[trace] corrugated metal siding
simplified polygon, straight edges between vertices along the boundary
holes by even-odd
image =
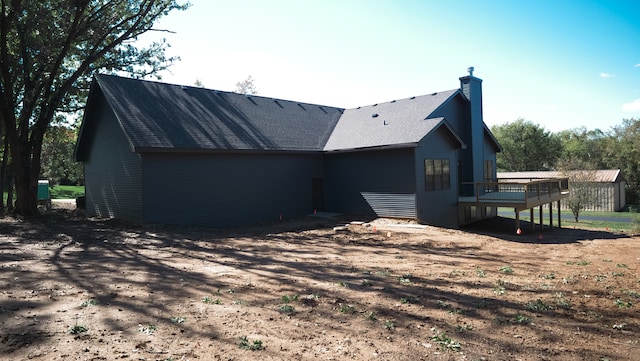
[[[415,160],[417,196],[417,217],[420,222],[437,226],[452,228],[458,228],[457,202],[458,198],[458,172],[456,150],[455,146],[446,133],[444,129],[441,128],[421,141],[419,145],[415,150]],[[450,188],[445,190],[425,191],[425,170],[424,159],[449,159],[450,165]]]
[[[97,116],[91,145],[87,159],[84,163],[85,171],[85,186],[87,214],[91,216],[110,217],[133,221],[142,221],[141,173],[140,164],[140,156],[133,152],[112,111],[103,101],[99,101],[92,116]]]
[[[385,217],[415,218],[415,173],[412,147],[407,149],[382,150],[329,154],[325,158],[325,193],[327,197],[325,205],[327,210],[341,213]]]
[[[149,223],[198,225],[220,227],[279,220],[281,216],[285,218],[302,216],[313,212],[312,200],[313,179],[322,176],[322,155],[212,154],[166,154],[148,153],[143,155],[143,165],[145,182],[143,192],[145,201],[144,205],[145,221]]]

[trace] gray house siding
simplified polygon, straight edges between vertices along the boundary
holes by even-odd
[[[417,205],[417,219],[422,223],[451,228],[458,227],[457,201],[458,199],[458,173],[456,144],[453,141],[450,134],[442,127],[423,139],[415,149],[415,162],[416,176],[415,181],[417,189],[416,195]],[[425,159],[448,159],[450,166],[450,180],[449,189],[425,191]]]
[[[313,212],[312,195],[313,182],[322,176],[322,159],[320,154],[242,154],[144,153],[143,158],[143,166],[145,185],[143,190],[145,222],[165,224],[186,224],[219,227],[278,220],[284,218],[302,216]]]
[[[414,151],[412,147],[402,149],[376,150],[327,154],[324,161],[325,169],[325,194],[330,195],[324,199],[327,210],[350,214],[387,217],[415,218],[415,180]]]
[[[88,216],[109,217],[132,221],[142,221],[142,211],[140,155],[132,151],[131,146],[124,134],[111,108],[107,106],[103,97],[97,98],[95,104],[97,117],[90,135],[93,142],[84,164],[85,176],[86,209]]]

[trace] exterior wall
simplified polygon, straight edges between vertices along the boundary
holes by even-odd
[[[341,213],[381,217],[416,218],[415,190],[415,164],[413,147],[404,149],[380,150],[327,154],[325,158],[325,202],[327,210]]]
[[[415,161],[414,166],[416,170],[416,174],[415,181],[416,185],[417,219],[422,223],[450,228],[456,228],[459,226],[458,221],[457,206],[458,196],[458,161],[456,147],[449,134],[442,127],[422,140],[419,145],[415,149]],[[425,159],[449,159],[450,169],[450,189],[425,191]]]
[[[322,176],[322,155],[271,154],[229,154],[145,153],[143,157],[144,185],[144,222],[149,223],[194,225],[221,227],[269,221],[277,221],[281,218],[302,216],[313,212],[312,199],[313,180]]]
[[[100,96],[95,109],[96,119],[94,128],[89,135],[92,140],[91,146],[84,164],[85,180],[86,212],[88,216],[109,217],[132,221],[142,221],[141,179],[140,156],[132,151],[130,145],[118,123],[113,113]]]
[[[588,187],[592,193],[593,192],[596,200],[594,204],[584,209],[584,210],[591,211],[614,212],[619,211],[626,206],[625,197],[625,181],[620,182],[610,183],[594,183]],[[568,210],[566,202],[561,202],[561,209]]]

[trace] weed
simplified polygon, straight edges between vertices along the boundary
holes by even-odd
[[[474,328],[472,326],[468,324],[463,324],[465,325],[457,325],[456,328],[455,328],[457,332],[463,333],[464,332],[470,331]]]
[[[571,265],[586,266],[592,264],[590,263],[592,262],[583,260],[584,261],[574,262],[570,261],[566,262],[567,265]]]
[[[513,271],[512,267],[508,266],[503,266],[498,270],[500,271],[507,274],[512,274],[513,272]]]
[[[615,277],[624,277],[625,273],[621,272],[612,272],[612,276]]]
[[[186,320],[186,318],[181,316],[178,316],[170,318],[171,322],[179,324],[184,323]]]
[[[371,321],[375,321],[377,320],[377,316],[376,313],[371,311],[367,313],[363,316],[367,319]]]
[[[235,293],[235,289],[231,288],[226,291],[228,294],[233,294]]]
[[[474,306],[479,309],[484,309],[488,307],[488,302],[484,299],[480,301]]]
[[[412,296],[401,297],[400,302],[403,304],[415,304],[419,303],[420,299],[420,298]]]
[[[431,337],[432,342],[433,341],[441,347],[456,352],[460,351],[461,347],[460,343],[454,339],[448,336],[444,332],[440,332],[433,327],[432,332],[434,332],[434,336]]]
[[[502,281],[498,281],[498,285],[497,286],[493,288],[493,293],[497,295],[503,295],[506,293],[506,289]]]
[[[356,308],[352,305],[348,304],[340,304],[338,308],[339,312],[347,314],[352,314],[356,312]]]
[[[295,295],[291,296],[287,295],[283,295],[281,298],[282,302],[287,303],[293,302],[294,301],[298,301],[299,297],[299,295]]]
[[[391,271],[387,268],[383,269],[385,270],[380,270],[375,273],[380,276],[389,276],[391,275]]]
[[[552,271],[552,273],[546,274],[542,276],[545,279],[552,280],[550,279],[555,279],[555,275]]]
[[[68,333],[73,335],[77,335],[88,331],[88,330],[85,326],[75,324],[77,325],[75,325],[69,329]]]
[[[640,298],[640,294],[637,292],[633,290],[630,290],[626,291],[626,293],[628,296],[638,299],[636,298]]]
[[[295,310],[294,306],[290,305],[283,305],[279,307],[279,310],[280,312],[290,314],[294,312]]]
[[[246,336],[244,336],[240,338],[239,346],[241,349],[254,351],[258,350],[262,350],[264,347],[261,340],[254,340],[250,342]]]
[[[223,304],[222,300],[219,298],[215,298],[208,296],[206,296],[202,298],[202,302],[206,304],[219,304],[217,305]]]
[[[625,264],[616,264],[617,267],[622,268],[627,268],[629,267]]]
[[[347,288],[348,286],[348,284],[347,283],[343,281],[339,281],[338,284],[343,287]]]
[[[98,304],[98,301],[94,299],[89,299],[89,300],[82,302],[80,306],[83,307],[89,307],[94,306]]]
[[[616,299],[615,304],[618,308],[630,308],[634,305],[630,302],[626,302],[619,299]]]
[[[551,310],[554,308],[552,306],[545,303],[542,300],[538,299],[535,301],[530,301],[525,304],[526,308],[531,311],[536,312]]]
[[[482,269],[478,268],[476,270],[476,274],[477,276],[482,278],[486,277],[486,274]]]
[[[394,330],[395,326],[395,322],[392,320],[386,320],[384,324],[384,328],[387,330],[391,331]]]
[[[398,281],[402,283],[411,283],[412,274],[403,274],[402,276],[398,278]]]
[[[603,274],[599,274],[595,276],[595,280],[598,282],[605,282],[607,278],[607,276]]]
[[[371,281],[367,279],[363,279],[361,284],[363,285],[361,286],[365,286],[367,287],[372,286],[372,282]]]
[[[456,270],[449,272],[449,277],[454,278],[452,277],[461,276],[466,276],[466,272],[457,270]]]
[[[439,308],[444,309],[448,309],[450,308],[450,304],[444,301],[438,300],[437,299],[437,304]]]
[[[145,334],[149,335],[153,335],[157,329],[157,328],[155,325],[151,324],[144,326],[141,324],[139,324],[139,326],[138,331]]]
[[[518,313],[514,316],[513,321],[514,322],[518,324],[530,324],[532,321],[532,319],[526,316],[519,313]]]

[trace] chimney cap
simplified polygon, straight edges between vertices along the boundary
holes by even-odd
[[[472,66],[467,69],[467,70],[469,74],[469,76],[473,76],[474,67]]]

